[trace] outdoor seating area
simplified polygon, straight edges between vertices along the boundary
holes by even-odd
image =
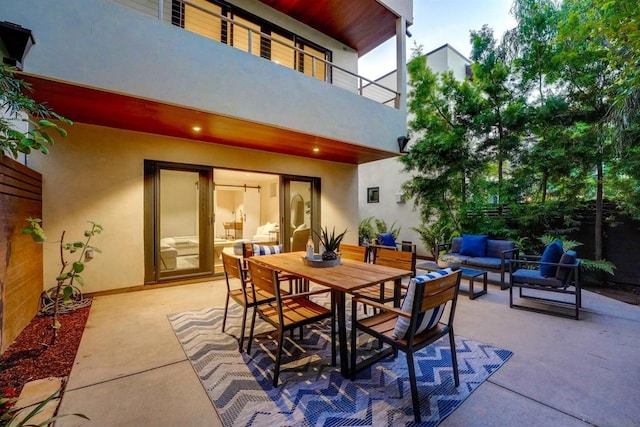
[[[508,292],[492,292],[474,301],[458,297],[455,318],[455,334],[509,350],[514,353],[507,363],[475,390],[465,402],[442,422],[442,426],[473,425],[482,420],[497,425],[554,425],[573,426],[596,425],[634,425],[640,417],[635,403],[639,397],[640,373],[628,368],[636,363],[640,339],[637,333],[640,317],[639,308],[584,290],[581,322],[508,308]],[[202,386],[166,317],[179,318],[215,307],[223,308],[227,292],[223,282],[213,281],[192,285],[97,297],[94,301],[87,327],[60,409],[61,413],[83,413],[105,425],[125,425],[138,413],[147,425],[183,425],[216,426],[224,425]],[[240,334],[241,312],[236,310],[228,319],[225,335],[217,327],[214,335],[202,336],[205,341],[216,342],[227,336],[233,343]],[[57,421],[62,426],[78,425],[71,416]],[[203,326],[194,326],[193,332],[185,331],[192,338]],[[264,367],[270,371],[274,367],[271,362]],[[119,407],[117,412],[108,408]]]

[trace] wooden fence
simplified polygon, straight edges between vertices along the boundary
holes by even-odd
[[[34,242],[29,235],[22,234],[21,229],[29,224],[24,220],[28,217],[42,218],[42,175],[5,156],[0,156],[0,331],[0,354],[4,352],[39,310],[40,296],[43,290],[43,257],[42,246]]]

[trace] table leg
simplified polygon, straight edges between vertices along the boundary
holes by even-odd
[[[335,303],[334,309],[336,310],[336,314],[338,326],[339,349],[339,353],[341,372],[343,377],[348,378],[349,376],[349,357],[347,349],[346,317],[346,302],[345,293],[340,291],[332,290],[334,297],[333,299]]]
[[[469,299],[471,300],[475,299],[474,289],[474,285],[475,277],[471,277],[469,280]]]

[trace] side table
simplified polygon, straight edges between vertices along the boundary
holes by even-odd
[[[471,300],[472,300],[487,293],[488,279],[488,275],[487,271],[473,269],[465,267],[459,269],[462,273],[461,278],[469,281],[469,290],[467,291],[459,290],[462,292],[466,292]],[[429,271],[443,270],[434,262],[429,262],[431,261],[417,265],[417,268]],[[477,292],[474,292],[474,282],[482,276],[482,289]]]

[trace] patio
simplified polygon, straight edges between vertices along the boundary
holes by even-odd
[[[491,285],[488,294],[475,300],[459,297],[455,323],[456,334],[514,351],[513,357],[483,384],[451,415],[440,425],[577,425],[621,426],[640,425],[640,372],[637,368],[640,364],[640,308],[587,291],[583,291],[583,309],[580,321],[511,309],[508,305],[508,292]],[[223,305],[226,289],[222,280],[197,284],[106,296],[95,298],[92,309],[61,406],[60,413],[82,412],[93,420],[82,425],[148,425],[221,426],[216,413],[184,353],[167,319],[166,315],[192,309]],[[67,416],[58,422],[57,426],[73,426],[82,424],[82,420]]]

